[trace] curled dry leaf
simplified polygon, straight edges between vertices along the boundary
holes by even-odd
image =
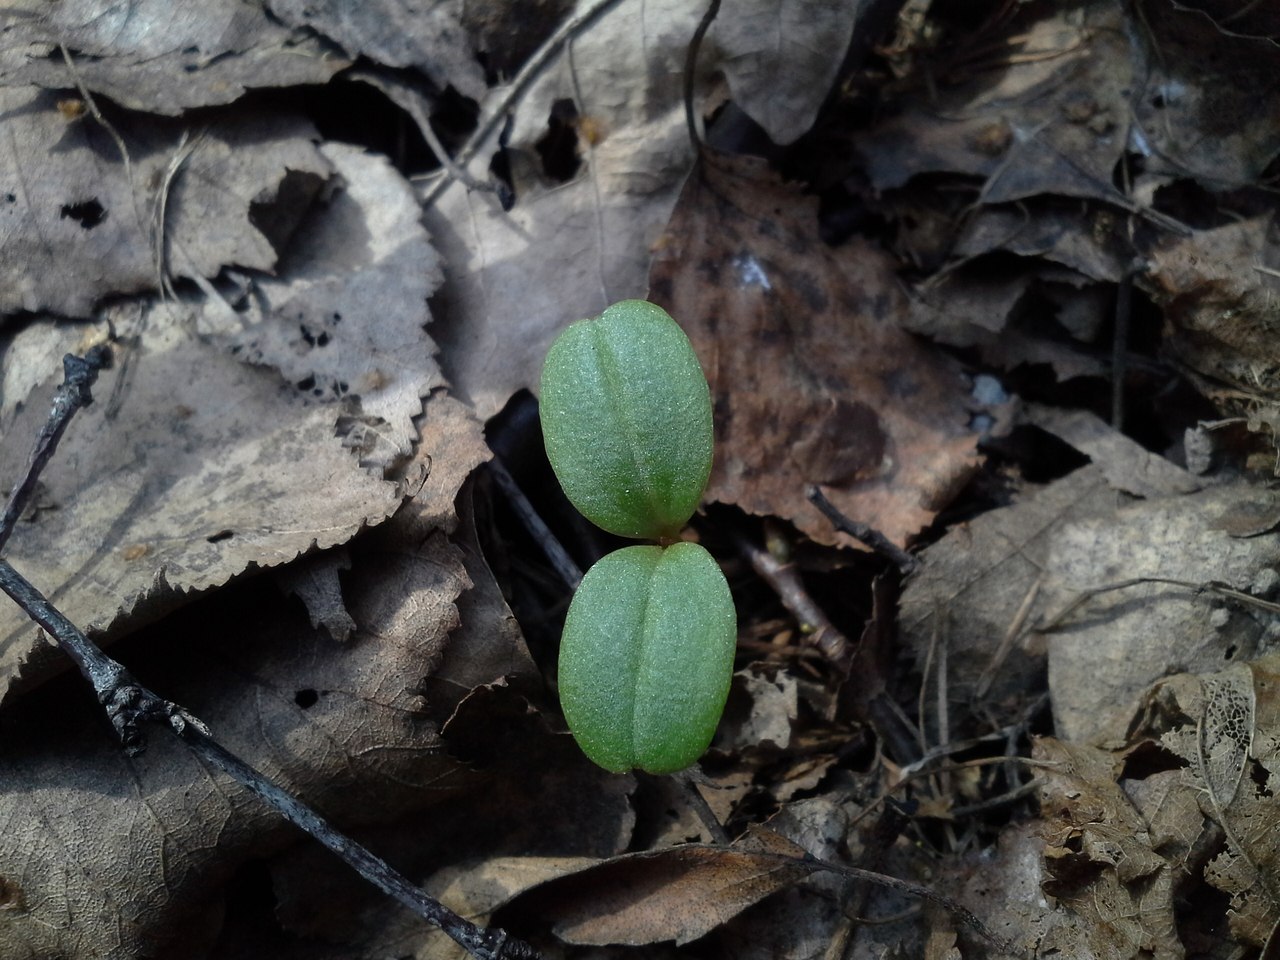
[[[175,4],[168,0],[132,0],[124,4],[108,0],[66,0],[53,5],[41,5],[31,17],[6,17],[4,50],[0,52],[0,82],[7,86],[30,84],[64,92],[80,83],[130,109],[177,115],[190,108],[231,103],[251,88],[323,83],[349,65],[309,31],[285,28],[258,3],[241,0],[204,0],[198,5]],[[57,47],[62,43],[75,57],[74,72],[68,68]]]
[[[815,483],[847,516],[870,523],[899,544],[919,532],[950,500],[977,466],[976,435],[970,430],[966,383],[957,366],[899,328],[905,305],[890,261],[868,244],[854,242],[833,250],[818,237],[816,201],[783,184],[757,160],[721,158],[703,163],[688,182],[654,261],[651,296],[683,324],[709,377],[716,421],[717,454],[706,499],[735,504],[753,514],[781,516],[821,543],[849,543],[806,498],[806,487]]]
[[[524,898],[535,897],[538,911],[552,921],[555,934],[568,943],[597,945],[614,944],[638,945],[673,940],[679,945],[698,939],[748,907],[810,875],[814,868],[803,862],[804,848],[767,829],[756,827],[730,847],[691,844],[615,857],[541,886]]]

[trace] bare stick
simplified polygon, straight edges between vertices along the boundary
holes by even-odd
[[[806,590],[793,564],[785,563],[741,536],[736,541],[740,552],[748,559],[756,573],[774,589],[783,605],[796,619],[806,639],[834,663],[846,669],[853,651],[849,640],[830,620]]]
[[[141,724],[151,721],[163,724],[188,745],[195,754],[228,775],[332,851],[373,884],[451,937],[478,960],[530,960],[539,956],[533,948],[498,929],[481,929],[430,897],[371,851],[340,833],[311,808],[296,799],[217,742],[199,719],[139,684],[121,664],[105,654],[6,561],[0,559],[0,588],[70,656],[95,692],[129,755],[136,755],[146,747]],[[49,420],[41,431],[24,477],[15,487],[0,523],[0,546],[7,540],[39,476],[76,411],[92,402],[90,388],[109,354],[104,351],[93,359],[64,357],[66,377],[56,394]]]
[[[904,575],[913,571],[919,566],[920,561],[899,547],[877,530],[864,523],[850,519],[838,510],[825,496],[817,486],[811,486],[807,493],[808,498],[831,522],[836,529],[848,534],[892,561]]]
[[[30,501],[40,474],[54,453],[75,411],[93,402],[90,390],[100,371],[111,364],[110,350],[103,346],[92,348],[83,359],[69,354],[63,358],[64,380],[55,393],[50,416],[40,430],[23,475],[11,490],[4,512],[0,519],[0,552],[2,552],[22,513]]]
[[[547,526],[545,522],[506,468],[500,457],[495,454],[488,465],[488,469],[519,519],[564,582],[571,590],[576,588],[582,578],[582,571],[569,555],[559,540]]]

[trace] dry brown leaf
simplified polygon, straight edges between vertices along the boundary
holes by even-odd
[[[115,635],[184,601],[184,594],[215,586],[253,566],[272,567],[313,549],[331,547],[392,513],[401,503],[396,485],[362,470],[334,432],[335,409],[310,402],[270,372],[245,365],[194,335],[167,312],[159,311],[140,324],[121,318],[116,330],[131,343],[94,389],[99,402],[74,420],[43,483],[52,506],[18,528],[8,550],[11,561],[79,626]],[[17,676],[36,681],[60,660],[16,606],[0,608],[0,687],[7,691]],[[12,398],[4,411],[3,456],[6,483],[12,483],[48,410],[52,379],[26,398]]]
[[[956,365],[899,329],[905,306],[889,261],[868,244],[854,243],[832,250],[817,235],[816,201],[781,183],[759,160],[719,158],[701,165],[683,193],[652,268],[652,297],[679,319],[695,346],[710,381],[716,420],[717,456],[706,498],[739,506],[751,513],[787,518],[812,538],[825,543],[851,543],[806,498],[806,487],[815,483],[839,509],[902,544],[920,531],[949,501],[977,465],[976,434],[970,430],[966,384]]]
[[[451,385],[485,420],[500,410],[519,388],[537,389],[544,354],[559,330],[573,320],[600,313],[610,302],[645,295],[650,246],[661,233],[691,158],[680,95],[686,47],[703,9],[689,0],[623,0],[572,41],[572,56],[557,58],[513,110],[510,130],[501,135],[510,160],[516,205],[504,212],[493,194],[474,193],[454,182],[427,211],[426,223],[445,263],[445,282],[433,304],[439,310],[436,334]],[[559,182],[545,173],[536,145],[545,134],[556,102],[569,101],[594,132],[577,143],[583,166],[568,183]],[[496,132],[470,169],[481,181],[487,178],[491,157],[500,147]]]
[[[1165,182],[1193,178],[1216,192],[1256,182],[1280,151],[1280,118],[1271,110],[1258,108],[1275,97],[1274,78],[1280,74],[1280,52],[1273,40],[1242,37],[1239,32],[1246,22],[1235,18],[1230,31],[1220,30],[1210,18],[1182,3],[1145,10],[1140,25],[1146,61],[1142,86],[1132,98],[1132,147],[1142,155],[1142,172],[1135,184],[1135,191],[1146,195]],[[1247,13],[1242,7],[1220,12],[1226,22],[1230,13]]]
[[[425,877],[424,888],[442,893],[445,902],[479,921],[535,880],[561,874],[570,865],[580,868],[616,854],[630,843],[636,820],[629,801],[636,784],[631,777],[608,774],[587,760],[568,734],[552,732],[516,689],[514,684],[494,683],[475,689],[459,706],[445,731],[446,747],[479,779],[480,789],[440,801],[426,816],[416,815],[372,833],[369,838],[376,847],[394,850],[394,862],[410,876]],[[304,943],[340,943],[350,955],[377,957],[462,958],[457,945],[351,874],[320,876],[325,854],[311,846],[300,846],[271,864],[279,918],[289,932],[304,937]],[[476,617],[451,638],[451,648],[464,637],[459,653],[491,661],[485,636],[492,622]],[[439,675],[450,667],[447,661],[424,685],[434,715]],[[497,586],[490,580],[482,589],[503,605]],[[525,657],[522,671],[527,679],[531,666]]]
[[[1277,297],[1280,292],[1280,249],[1272,216],[1267,215],[1173,240],[1152,252],[1147,284],[1157,302],[1165,309],[1165,345],[1178,360],[1211,381],[1206,390],[1236,409],[1280,402],[1280,348],[1273,333],[1277,320]]]
[[[468,583],[460,555],[439,532],[426,538],[412,528],[399,539],[390,525],[361,547],[346,595],[359,630],[344,646],[309,627],[300,610],[262,580],[223,590],[130,641],[121,653],[147,683],[204,718],[221,742],[345,827],[394,820],[472,781],[444,751],[416,688],[442,656],[449,630],[459,623],[453,601]],[[78,677],[68,676],[22,699],[22,709],[7,713],[0,753],[0,873],[11,893],[11,908],[0,912],[0,957],[196,955],[217,931],[223,885],[237,865],[296,843],[300,835],[249,794],[200,765],[181,744],[156,728],[146,755],[126,759],[98,707]],[[395,581],[376,575],[370,561],[382,557],[397,574]],[[324,871],[346,869],[326,855]]]
[[[699,938],[748,907],[810,875],[814,867],[803,862],[804,848],[765,828],[755,828],[729,848],[694,844],[647,852],[622,855],[544,885],[537,890],[539,911],[553,923],[553,932],[567,943],[596,945],[617,944],[638,945],[673,940],[679,945]]]
[[[1185,955],[1176,931],[1173,907],[1174,865],[1155,852],[1147,823],[1116,782],[1122,758],[1109,752],[1046,738],[1035,742],[1034,757],[1056,765],[1042,771],[1041,803],[1045,821],[1045,866],[1050,878],[1044,884],[1045,891],[1091,922],[1075,928],[1092,956],[1122,959],[1145,957],[1178,960]]]
[[[170,0],[65,0],[53,5],[22,1],[7,5],[4,49],[0,53],[0,82],[7,86],[34,85],[61,91],[75,87],[77,79],[91,90],[132,109],[175,115],[189,108],[230,103],[252,88],[324,83],[349,64],[308,31],[286,29],[258,3],[241,0],[203,0],[198,5],[175,4]],[[63,43],[77,60],[74,73],[68,68],[57,47]]]
[[[70,119],[58,110],[59,94],[26,88],[0,89],[0,107],[6,112],[6,147],[0,160],[0,215],[5,225],[0,243],[0,313],[43,311],[86,318],[103,297],[161,287],[159,241],[152,227],[164,202],[165,271],[175,276],[214,276],[227,264],[267,271],[276,265],[277,249],[305,210],[306,201],[331,170],[312,142],[318,136],[310,123],[296,116],[243,112],[192,135],[186,148],[182,143],[183,131],[176,122],[134,117],[117,125],[131,156],[127,167],[113,138],[89,116]],[[255,223],[274,219],[276,236],[268,237]]]
[[[1195,589],[1164,583],[1140,583],[1091,597],[1049,635],[1049,683],[1058,735],[1077,742],[1122,738],[1139,696],[1152,682],[1169,672],[1171,663],[1190,671],[1215,671],[1228,662],[1252,659],[1275,644],[1265,626],[1246,610]],[[1243,505],[1275,505],[1275,493],[1242,485],[1224,485],[1187,495],[1161,497],[1119,506],[1113,513],[1073,520],[1056,531],[1045,565],[1045,609],[1060,612],[1086,591],[1142,577],[1161,577],[1198,584],[1214,581],[1248,593],[1255,582],[1264,587],[1271,582],[1266,571],[1280,562],[1280,544],[1275,537],[1235,538],[1221,524]]]
[[[553,61],[511,111],[510,128],[496,129],[468,169],[481,182],[488,178],[492,157],[502,147],[510,164],[515,206],[504,212],[494,196],[451,184],[427,210],[427,225],[445,263],[445,283],[434,302],[440,321],[435,330],[450,383],[487,420],[521,388],[537,391],[543,357],[555,335],[570,321],[597,314],[617,299],[646,296],[651,249],[662,233],[692,159],[682,100],[684,65],[689,40],[706,7],[700,0],[622,0],[569,41],[570,53]],[[731,69],[731,56],[750,50],[756,70],[770,44],[781,43],[777,29],[759,32],[760,4],[725,4],[714,28],[733,50],[708,43],[699,58],[698,91],[717,72]],[[547,134],[552,116],[562,127],[567,106],[581,166],[566,183],[546,173],[537,145]],[[780,97],[779,74],[773,72],[767,90],[750,96],[763,115],[810,110],[828,91],[822,83]],[[833,7],[840,16],[822,17],[820,28],[831,36],[851,27],[850,0],[837,4],[808,4],[804,23]],[[845,48],[835,41],[786,71],[811,70],[826,76]],[[595,4],[581,0],[572,14],[579,17]],[[489,96],[490,109],[506,91],[497,88]],[[799,19],[789,37],[804,33]]]
[[[829,873],[819,872],[777,893],[728,921],[721,939],[725,953],[741,960],[816,960],[828,956],[850,925],[846,913],[852,884],[848,879]],[[820,859],[838,861],[844,854],[850,819],[844,806],[824,795],[788,804],[768,821],[768,829]]]
[[[1106,1],[1058,6],[1048,17],[1028,6],[1024,18],[1013,18],[973,42],[976,48],[972,62],[963,44],[947,48],[953,63],[942,64],[944,84],[920,84],[899,113],[857,138],[855,146],[874,185],[880,189],[900,186],[916,174],[941,171],[978,175],[986,179],[981,198],[991,204],[1043,194],[1096,198],[1129,205],[1112,181],[1112,171],[1125,150],[1129,121],[1129,104],[1134,78],[1123,9]],[[992,56],[1003,45],[1010,51],[1007,64]]]
[[[17,535],[12,549],[29,577],[61,602],[64,612],[79,624],[117,633],[182,601],[182,593],[214,586],[252,566],[276,566],[312,549],[333,546],[398,508],[401,490],[360,466],[393,467],[437,525],[449,526],[455,490],[486,454],[475,417],[441,394],[431,397],[430,437],[413,458],[425,396],[443,382],[424,326],[430,319],[425,303],[439,270],[408,186],[386,161],[340,144],[323,148],[343,181],[324,203],[317,203],[275,278],[258,279],[240,314],[215,297],[196,305],[196,324],[185,319],[186,304],[122,305],[114,310],[116,335],[139,338],[95,390],[102,402],[75,421],[44,484],[56,510],[46,511]],[[50,665],[49,651],[14,607],[0,612],[0,672],[6,688],[18,671],[33,681]],[[27,398],[5,391],[5,462],[15,475],[46,411],[48,384]],[[27,364],[48,362],[49,345],[28,333],[19,341]],[[4,370],[26,383],[32,376],[17,357]],[[276,366],[293,385],[241,361]],[[239,360],[217,350],[218,339],[229,345]],[[74,349],[69,330],[63,330],[63,349]],[[24,663],[35,649],[38,663]]]

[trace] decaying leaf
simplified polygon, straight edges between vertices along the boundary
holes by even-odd
[[[569,42],[570,52],[549,66],[517,104],[501,141],[510,164],[515,206],[504,212],[496,198],[452,183],[429,208],[426,223],[444,259],[446,280],[437,299],[440,321],[436,331],[450,383],[484,418],[491,416],[521,387],[536,391],[542,360],[556,333],[571,321],[598,314],[613,301],[646,295],[650,253],[666,223],[693,155],[686,128],[682,96],[686,47],[706,5],[689,0],[623,0]],[[729,4],[722,9],[714,25],[722,44],[708,43],[698,61],[698,80],[734,69],[738,54],[753,53],[737,66],[757,73],[749,101],[762,118],[774,117],[778,137],[791,137],[801,117],[825,96],[827,86],[809,81],[781,90],[775,71],[761,77],[762,63],[813,29],[832,39],[803,61],[814,77],[831,75],[844,47],[834,38],[851,30],[854,3],[808,5],[780,34],[776,20],[767,32],[760,29],[761,4]],[[549,169],[538,146],[551,131],[567,128],[575,134],[569,172]],[[499,143],[496,129],[468,170],[483,182]],[[592,4],[581,2],[574,11],[581,16]]]
[[[1137,735],[1158,737],[1162,746],[1187,763],[1179,775],[1179,790],[1225,833],[1225,847],[1204,866],[1206,882],[1232,897],[1228,914],[1232,936],[1243,943],[1262,947],[1280,919],[1280,889],[1274,880],[1280,861],[1280,845],[1274,827],[1279,810],[1270,783],[1280,767],[1280,661],[1273,655],[1245,664],[1235,664],[1220,672],[1196,676],[1179,674],[1153,689],[1147,723]]]
[[[468,584],[460,553],[438,533],[424,540],[413,531],[408,542],[389,544],[400,579],[357,577],[346,593],[358,630],[349,643],[337,645],[262,580],[227,588],[132,639],[122,654],[150,686],[181,702],[208,723],[218,740],[345,827],[393,820],[472,781],[445,752],[415,689],[442,656],[448,633],[458,622],[453,600]],[[15,906],[0,912],[0,957],[190,955],[201,952],[217,933],[223,885],[239,863],[272,854],[300,838],[296,831],[244,790],[203,768],[181,744],[157,727],[142,758],[127,759],[79,677],[66,677],[29,695],[7,716],[0,753],[0,870]],[[411,621],[398,620],[392,596],[416,612]]]
[[[231,103],[251,88],[323,83],[350,64],[308,31],[286,29],[257,2],[241,0],[210,0],[191,6],[164,0],[65,0],[53,5],[22,0],[7,5],[0,62],[0,83],[6,86],[33,85],[63,91],[81,84],[128,108],[175,115],[189,108]],[[58,48],[62,44],[74,57],[74,69],[68,68]]]
[[[89,116],[70,119],[58,110],[59,94],[27,88],[0,89],[0,107],[7,115],[0,168],[0,313],[27,311],[86,317],[103,297],[160,289],[163,275],[213,277],[227,264],[270,271],[279,256],[274,244],[286,241],[311,196],[331,170],[312,142],[319,137],[310,123],[297,117],[246,111],[197,131],[184,131],[176,122],[134,117],[118,120],[117,129],[131,155],[126,165],[112,136]],[[256,225],[269,218],[277,224],[270,238]]]
[[[976,435],[970,428],[966,386],[960,370],[898,327],[905,306],[888,260],[866,243],[831,249],[817,235],[816,205],[751,159],[719,158],[703,163],[687,185],[652,268],[652,297],[682,323],[701,359],[711,385],[716,422],[717,455],[706,498],[737,505],[753,514],[783,516],[820,543],[851,543],[806,498],[806,487],[817,484],[839,509],[901,543],[920,531],[948,501],[977,465]]]
[[[1155,852],[1146,821],[1116,782],[1120,759],[1107,751],[1047,739],[1036,742],[1034,757],[1055,764],[1042,772],[1041,802],[1045,820],[1045,866],[1050,879],[1044,883],[1045,891],[1091,921],[1075,928],[1091,956],[1122,959],[1148,957],[1175,960],[1184,956],[1176,931],[1173,906],[1174,865]]]
[[[1043,488],[1027,491],[1008,507],[990,512],[949,531],[939,542],[924,549],[922,568],[907,581],[901,601],[898,631],[919,666],[939,664],[946,657],[947,697],[955,705],[979,700],[992,709],[1002,703],[1016,715],[1029,691],[1042,688],[1044,656],[1027,648],[1026,631],[1044,608],[1041,593],[1042,569],[1059,529],[1074,518],[1108,512],[1115,499],[1096,467],[1085,467]],[[938,681],[936,672],[924,678],[930,686]]]
[[[917,173],[944,171],[983,176],[982,201],[995,204],[1042,194],[1095,198],[1129,205],[1112,181],[1112,170],[1126,147],[1130,100],[1134,79],[1123,9],[1106,2],[1063,5],[1047,18],[1026,10],[1025,18],[1009,18],[986,37],[975,39],[972,51],[962,44],[947,50],[950,62],[941,63],[945,86],[925,88],[903,105],[901,113],[857,139],[856,147],[876,188],[899,187]],[[1001,38],[1013,48],[993,80],[986,57]]]
[[[1249,660],[1270,649],[1275,640],[1248,610],[1192,588],[1166,583],[1135,583],[1091,597],[1048,635],[1050,689],[1059,736],[1081,742],[1121,737],[1141,691],[1176,664],[1190,670],[1211,671],[1230,661]],[[1274,493],[1245,485],[1225,485],[1186,495],[1161,497],[1119,506],[1114,513],[1071,521],[1056,532],[1045,566],[1046,610],[1059,611],[1088,591],[1145,577],[1164,578],[1196,584],[1215,582],[1248,593],[1255,582],[1264,587],[1271,582],[1264,572],[1280,562],[1280,545],[1274,537],[1234,538],[1220,524],[1243,505],[1273,504]]]
[[[1057,436],[1089,457],[1102,473],[1113,488],[1140,497],[1156,497],[1191,493],[1201,488],[1202,481],[1168,460],[1148,450],[1095,415],[1084,410],[1068,411],[1032,404],[1024,408],[1028,421]]]
[[[537,888],[538,908],[552,921],[554,933],[569,944],[644,944],[672,940],[681,945],[701,937],[751,905],[813,873],[813,868],[803,862],[804,848],[765,828],[755,828],[730,848],[693,844],[615,857]]]
[[[325,144],[320,150],[343,182],[326,202],[319,203],[301,227],[275,277],[256,278],[244,309],[229,319],[215,302],[204,305],[202,324],[222,329],[234,355],[247,362],[274,367],[301,391],[316,397],[342,400],[348,445],[359,452],[363,464],[388,467],[411,452],[424,396],[444,382],[434,358],[435,346],[425,329],[431,318],[425,302],[440,282],[439,261],[420,222],[420,212],[408,183],[386,160],[345,144]]]
[[[706,55],[721,63],[735,103],[765,129],[774,144],[790,144],[808,131],[837,74],[865,0],[805,0],[780,6],[771,0],[752,0],[726,7],[714,22],[706,40]]]
[[[342,543],[360,529],[391,514],[401,502],[396,485],[362,470],[334,432],[334,409],[310,402],[271,372],[246,365],[192,334],[167,311],[158,310],[116,326],[132,346],[119,351],[116,369],[105,373],[94,390],[100,402],[74,420],[58,452],[58,464],[42,478],[53,506],[18,529],[7,551],[12,562],[58,604],[71,621],[101,633],[145,622],[181,602],[183,593],[208,589],[254,566],[276,566],[310,550]],[[18,675],[37,680],[57,658],[17,606],[0,608],[0,681],[6,691]],[[5,410],[1,464],[9,484],[24,462],[39,424],[44,422],[55,378]]]
[[[458,19],[461,5],[437,0],[364,0],[357,4],[334,0],[265,0],[271,13],[282,22],[299,30],[313,30],[337,43],[353,58],[361,56],[392,68],[417,68],[441,90],[451,85],[465,96],[480,99],[485,89],[483,73]]]
[[[1177,359],[1210,381],[1205,388],[1232,409],[1252,410],[1262,403],[1274,407],[1280,400],[1280,349],[1273,334],[1280,311],[1276,298],[1280,295],[1280,256],[1273,219],[1270,214],[1176,239],[1154,250],[1146,279],[1154,297],[1166,310],[1166,345]]]

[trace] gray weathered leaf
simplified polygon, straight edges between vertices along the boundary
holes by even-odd
[[[10,86],[29,84],[56,90],[74,89],[79,79],[87,88],[129,108],[175,116],[189,108],[231,103],[251,88],[323,83],[349,64],[307,30],[285,28],[256,3],[243,0],[202,0],[198,3],[163,0],[65,0],[52,4],[23,0],[7,5],[4,48],[0,52],[0,84]],[[74,72],[67,65],[58,48],[61,43],[74,55]]]

